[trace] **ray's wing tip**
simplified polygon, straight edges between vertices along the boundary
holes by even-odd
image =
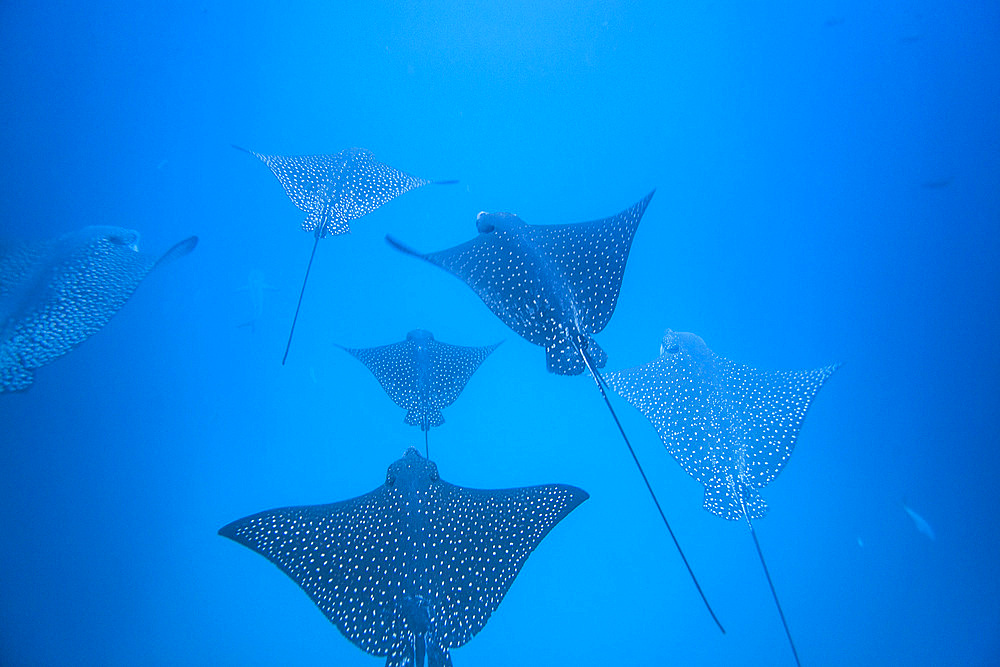
[[[401,242],[390,234],[386,234],[385,239],[388,244],[394,248],[404,253],[417,257],[423,257],[423,255],[411,247]]]
[[[822,367],[818,370],[821,375],[821,381],[824,382],[830,378],[834,373],[844,366],[844,362],[835,362],[826,366]]]
[[[189,254],[195,249],[199,241],[199,237],[194,235],[184,239],[173,246],[168,250],[157,260],[156,264],[161,265],[165,263],[173,261]]]
[[[557,484],[557,488],[567,493],[571,499],[570,510],[574,509],[581,504],[590,498],[589,493],[578,487],[567,484]]]
[[[220,536],[228,538],[232,540],[237,541],[236,535],[237,525],[240,521],[234,521],[218,529],[217,534]]]
[[[656,192],[656,188],[655,187],[636,204],[635,207],[637,209],[641,212],[645,211]]]
[[[435,185],[453,185],[459,183],[459,179],[452,179],[448,180],[438,180],[430,181],[430,184]]]

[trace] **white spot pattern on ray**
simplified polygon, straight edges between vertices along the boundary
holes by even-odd
[[[314,232],[319,230],[321,236],[349,233],[349,221],[366,215],[392,199],[412,189],[433,182],[400,171],[376,160],[371,152],[362,148],[349,148],[332,155],[287,156],[267,155],[248,151],[266,164],[278,179],[291,201],[308,215],[302,226],[303,231]]]
[[[607,356],[591,336],[603,330],[613,314],[632,241],[641,218],[652,196],[652,192],[641,201],[617,215],[596,221],[563,225],[531,226],[510,213],[481,213],[477,219],[478,236],[473,240],[443,251],[420,254],[389,238],[395,247],[443,268],[467,283],[506,325],[530,342],[545,348],[548,371],[559,374],[580,374],[586,367],[575,346],[587,347],[598,368],[604,367]]]
[[[160,263],[187,254],[196,246],[197,238],[191,237],[177,244],[160,258],[137,250],[138,233],[132,230],[105,226],[85,228],[50,241],[29,243],[7,242],[0,244],[0,392],[26,390],[33,381],[35,370],[70,351],[102,328],[125,303],[148,273]]]
[[[438,342],[429,331],[415,330],[408,333],[406,341],[370,348],[343,348],[368,367],[390,398],[400,407],[407,410],[405,423],[421,427],[425,431],[445,423],[441,411],[456,400],[473,374],[499,343],[482,347],[467,347]]]
[[[581,490],[567,485],[549,485],[502,490],[479,490],[454,486],[440,479],[435,465],[412,449],[388,468],[385,485],[361,497],[327,505],[284,508],[255,514],[225,526],[218,532],[260,553],[290,576],[349,640],[371,655],[387,656],[387,666],[413,665],[416,645],[421,638],[426,645],[429,667],[452,664],[448,650],[463,645],[479,632],[502,600],[528,556],[555,525],[589,496]],[[418,623],[414,608],[427,615]]]
[[[650,420],[669,452],[685,471],[705,486],[704,509],[730,520],[743,520],[745,507],[750,520],[763,517],[768,509],[757,490],[766,486],[781,472],[790,457],[807,410],[817,391],[838,366],[834,365],[807,371],[762,371],[716,356],[697,335],[686,333],[677,333],[667,330],[658,359],[639,367],[605,374],[606,383]]]

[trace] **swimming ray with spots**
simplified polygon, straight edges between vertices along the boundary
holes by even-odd
[[[632,241],[642,217],[654,193],[650,192],[645,198],[617,215],[589,222],[555,225],[529,225],[512,213],[479,213],[476,222],[478,235],[466,243],[437,252],[420,253],[388,235],[386,240],[399,250],[440,267],[464,281],[505,324],[528,341],[545,349],[547,371],[562,375],[577,375],[588,369],[625,442],[661,518],[702,600],[718,627],[724,632],[697,580],[611,404],[598,369],[605,367],[608,356],[592,337],[604,329],[614,313]]]
[[[761,371],[715,355],[699,336],[667,330],[661,342],[660,357],[644,365],[604,375],[608,385],[644,415],[656,429],[668,452],[689,475],[704,486],[704,509],[731,521],[746,521],[797,664],[799,658],[754,529],[753,520],[765,517],[768,507],[758,491],[774,480],[787,464],[810,403],[824,382],[834,373],[838,365],[803,371]]]
[[[293,334],[318,242],[323,237],[350,233],[349,222],[367,215],[389,201],[410,190],[429,184],[452,184],[458,181],[432,181],[405,173],[376,160],[371,152],[362,148],[351,148],[329,155],[283,156],[262,154],[234,145],[236,149],[246,152],[264,162],[277,178],[290,200],[307,215],[301,226],[303,230],[314,235],[314,243],[305,274],[282,363],[287,360]]]
[[[296,582],[345,637],[368,654],[386,657],[386,667],[424,667],[451,667],[450,650],[464,645],[481,630],[502,601],[525,562],[549,531],[589,496],[581,488],[558,484],[499,490],[482,490],[455,486],[441,479],[436,466],[412,448],[388,468],[384,484],[364,496],[325,505],[291,507],[261,512],[226,525],[218,533],[260,553]]]
[[[366,366],[376,378],[388,396],[400,407],[407,410],[405,423],[422,428],[425,438],[425,456],[428,455],[428,433],[431,428],[442,425],[445,419],[440,411],[455,401],[479,366],[501,343],[478,347],[457,346],[437,341],[431,332],[418,329],[409,332],[405,341],[371,348],[350,348],[339,346]]]
[[[162,255],[152,255],[138,250],[139,233],[133,230],[108,226],[93,226],[46,241],[0,241],[0,393],[27,390],[34,381],[35,371],[69,352],[105,326],[122,307],[143,280],[154,268],[191,252],[197,244],[197,237],[190,237],[176,244]]]

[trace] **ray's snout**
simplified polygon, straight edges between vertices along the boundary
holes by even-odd
[[[493,215],[485,211],[482,211],[477,214],[476,223],[477,229],[479,233],[490,233],[494,231],[495,227],[492,219]]]

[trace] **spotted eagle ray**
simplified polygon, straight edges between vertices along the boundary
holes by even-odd
[[[308,215],[302,223],[302,230],[313,233],[315,240],[306,270],[282,362],[286,361],[314,256],[320,239],[330,235],[350,233],[349,221],[362,217],[409,190],[429,184],[452,184],[458,181],[433,181],[416,177],[393,168],[376,160],[371,152],[362,148],[350,148],[331,155],[283,156],[261,154],[233,145],[237,149],[255,156],[267,165],[280,182],[290,200]]]
[[[429,453],[427,440],[430,428],[442,425],[444,421],[441,409],[450,405],[456,400],[475,371],[500,343],[482,347],[467,347],[438,342],[430,331],[418,329],[408,332],[405,341],[376,347],[364,348],[350,348],[339,346],[366,366],[376,378],[386,393],[398,406],[407,410],[405,423],[420,427],[425,437],[425,456]]]
[[[631,244],[640,221],[654,193],[650,192],[644,199],[617,215],[589,222],[557,225],[529,225],[512,213],[479,213],[476,222],[478,236],[466,243],[437,252],[421,254],[388,235],[386,240],[397,249],[436,265],[464,281],[503,322],[523,338],[545,349],[547,371],[562,375],[578,375],[588,368],[625,442],[658,511],[700,595],[717,626],[725,632],[700,587],[644,471],[612,407],[598,369],[604,367],[608,356],[591,336],[601,332],[613,316]]]
[[[758,491],[777,477],[789,460],[809,404],[826,379],[837,369],[837,365],[803,371],[764,372],[715,355],[699,336],[666,330],[658,359],[641,366],[605,375],[607,383],[652,422],[669,452],[686,472],[704,486],[704,509],[731,521],[746,520],[797,665],[800,662],[751,520],[765,517],[768,507]]]
[[[347,639],[372,656],[387,656],[386,667],[423,667],[425,655],[428,667],[451,667],[450,649],[464,645],[481,630],[504,597],[529,555],[557,523],[589,497],[579,488],[558,484],[499,490],[481,490],[455,486],[440,479],[436,465],[411,448],[388,468],[384,484],[366,495],[333,504],[294,507],[265,511],[236,521],[220,529],[218,533],[248,547],[267,558],[294,580]]]
[[[98,331],[118,312],[149,272],[155,267],[192,252],[197,243],[197,237],[192,236],[178,243],[160,257],[138,251],[139,234],[135,231],[111,226],[92,226],[51,240],[34,242],[0,241],[0,392],[25,391],[33,383],[35,370],[66,354]]]

